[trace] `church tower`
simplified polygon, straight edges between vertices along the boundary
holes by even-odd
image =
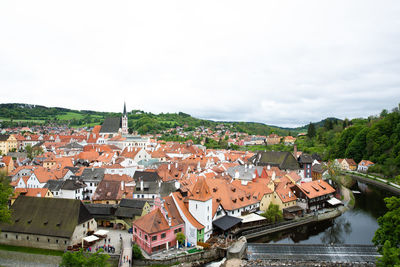
[[[122,121],[122,133],[123,135],[127,135],[128,133],[128,118],[126,112],[126,104],[124,101],[124,108],[121,123]]]

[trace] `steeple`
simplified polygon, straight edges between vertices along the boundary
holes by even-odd
[[[126,114],[126,104],[124,101],[124,106],[123,113],[124,117]]]
[[[124,107],[123,114],[121,119],[122,133],[123,135],[127,135],[128,133],[128,118],[126,112],[126,104],[124,101]]]

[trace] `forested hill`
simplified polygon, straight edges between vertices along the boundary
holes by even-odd
[[[155,114],[138,110],[133,110],[128,112],[129,124],[129,128],[137,131],[141,134],[152,133],[157,133],[163,130],[178,127],[186,127],[187,132],[199,126],[203,126],[214,129],[221,124],[227,126],[231,133],[235,131],[258,135],[267,135],[271,133],[275,133],[279,135],[287,135],[290,130],[274,126],[269,126],[261,123],[247,122],[219,122],[208,120],[198,119],[182,112],[176,113],[165,113]],[[74,127],[92,126],[102,124],[105,117],[117,116],[121,116],[121,113],[117,113],[101,112],[85,110],[73,110],[64,108],[54,107],[49,108],[44,106],[24,104],[0,104],[0,119],[2,127],[22,125],[30,126],[40,124],[45,124],[47,125],[51,123],[64,124]]]
[[[328,123],[312,132],[309,137],[303,140],[299,140],[299,147],[307,152],[316,152],[321,154],[325,160],[339,158],[353,158],[357,163],[363,159],[373,161],[377,165],[370,170],[385,174],[385,176],[392,177],[400,173],[400,112],[398,106],[390,112],[383,110],[379,116],[371,116],[366,119],[359,119],[347,120],[336,123]]]

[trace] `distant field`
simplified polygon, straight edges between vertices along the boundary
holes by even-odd
[[[67,120],[78,119],[82,119],[85,117],[82,114],[73,112],[68,112],[65,114],[61,115],[57,115],[57,119],[62,120]]]
[[[29,119],[13,119],[13,122],[36,122],[41,123],[45,122],[45,120],[37,119],[33,120]],[[11,121],[11,119],[9,118],[0,118],[0,121]]]

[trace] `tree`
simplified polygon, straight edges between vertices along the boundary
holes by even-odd
[[[1,171],[0,174],[0,222],[10,222],[11,214],[8,204],[9,199],[12,194],[12,189],[10,185],[10,182],[7,176],[6,172]]]
[[[137,244],[134,244],[132,247],[132,255],[133,259],[143,259],[144,257],[140,248]]]
[[[314,124],[310,122],[309,127],[308,125],[308,130],[307,134],[309,138],[311,138],[315,137],[316,133],[315,125]]]
[[[381,267],[391,266],[398,267],[400,266],[400,248],[393,247],[390,242],[389,240],[386,240],[382,249],[382,257],[378,258],[376,266]]]
[[[372,242],[378,247],[378,251],[382,254],[382,258],[379,262],[379,266],[393,266],[393,264],[400,264],[399,260],[400,250],[400,198],[394,197],[385,198],[385,202],[388,210],[384,215],[378,218],[378,223],[379,227],[375,233]]]
[[[69,251],[63,254],[62,259],[60,266],[63,267],[98,267],[96,266],[104,267],[109,266],[111,265],[107,262],[110,256],[106,254],[102,253],[104,251],[101,249],[94,253],[85,252],[81,248],[80,251],[74,252],[69,252]]]
[[[186,238],[184,234],[182,232],[178,232],[176,235],[176,240],[177,240],[179,244],[184,244]]]
[[[282,212],[279,208],[279,206],[271,203],[265,213],[261,214],[262,216],[266,218],[269,223],[275,223],[279,222],[283,220],[283,216]]]

